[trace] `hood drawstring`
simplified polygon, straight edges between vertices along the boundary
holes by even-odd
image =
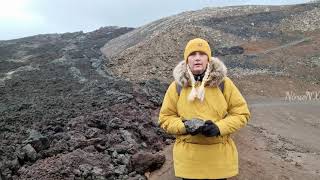
[[[189,74],[191,81],[192,88],[190,93],[188,97],[189,102],[190,101],[195,101],[193,100],[197,97],[202,102],[204,99],[205,94],[205,90],[204,86],[208,79],[209,75],[210,68],[208,67],[209,65],[208,63],[206,70],[202,79],[202,81],[200,86],[196,88],[195,86],[196,82],[195,77],[191,71],[189,65],[187,65],[187,70]],[[201,79],[201,74],[200,77]]]

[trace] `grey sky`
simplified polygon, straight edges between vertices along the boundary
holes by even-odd
[[[0,40],[13,39],[32,35],[50,33],[58,33],[80,31],[88,32],[99,28],[99,27],[115,25],[115,26],[138,27],[163,17],[172,15],[189,10],[195,10],[210,6],[222,6],[241,5],[256,4],[273,5],[294,4],[308,2],[303,0],[271,0],[267,1],[247,0],[248,1],[240,0],[188,0],[126,0],[0,0]]]

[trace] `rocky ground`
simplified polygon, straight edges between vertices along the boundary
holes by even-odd
[[[43,35],[8,41],[1,41],[0,46],[0,71],[1,75],[0,106],[1,115],[0,120],[0,179],[143,179],[144,171],[159,168],[164,161],[164,157],[156,154],[166,143],[170,142],[170,138],[159,129],[153,119],[155,110],[160,104],[167,85],[157,80],[152,79],[134,84],[132,82],[110,76],[104,64],[106,60],[98,49],[109,40],[133,29],[127,28],[121,28],[107,27],[88,33],[79,32],[75,33]]]
[[[282,102],[288,93],[302,95],[307,92],[320,92],[320,30],[319,3],[289,6],[250,6],[207,8],[197,11],[191,11],[161,19],[136,29],[131,28],[105,27],[89,33],[78,32],[74,33],[40,35],[19,39],[0,42],[0,180],[7,179],[147,179],[174,179],[171,158],[171,145],[174,139],[157,126],[158,114],[166,88],[172,80],[172,68],[181,60],[185,44],[189,39],[200,36],[208,40],[212,47],[214,55],[223,60],[227,66],[231,77],[249,102],[253,115],[248,127],[235,134],[235,140],[239,147],[240,161],[240,174],[236,179],[319,179],[320,148],[317,141],[319,124],[318,101],[311,103],[307,101],[295,103]]]

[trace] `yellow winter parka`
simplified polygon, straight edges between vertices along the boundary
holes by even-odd
[[[226,76],[227,70],[223,62],[216,58],[212,58],[207,67],[210,68],[210,77],[205,87],[205,97],[203,103],[198,99],[191,101],[188,100],[188,96],[191,90],[190,78],[187,72],[185,61],[181,61],[174,69],[174,75],[175,81],[171,83],[165,95],[159,116],[159,124],[167,133],[175,135],[176,138],[173,150],[174,170],[177,177],[196,179],[211,179],[228,178],[237,175],[239,171],[238,164],[238,153],[235,144],[230,135],[238,130],[246,124],[250,118],[250,113],[246,102],[241,94],[230,78]],[[220,131],[220,135],[215,137],[207,137],[201,134],[192,136],[187,133],[182,119],[198,118],[204,120],[212,120],[218,127]],[[223,94],[218,86],[223,80],[224,87]],[[180,94],[178,93],[177,84],[182,87]]]

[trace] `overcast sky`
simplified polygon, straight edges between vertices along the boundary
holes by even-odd
[[[18,38],[32,35],[50,33],[57,33],[81,31],[87,32],[92,31],[100,27],[113,25],[115,26],[138,27],[155,20],[189,10],[197,10],[205,7],[256,4],[260,4],[277,5],[302,3],[307,2],[302,0],[271,0],[267,1],[259,0],[234,0],[236,1],[226,0],[142,0],[0,0],[0,40],[4,40]]]

